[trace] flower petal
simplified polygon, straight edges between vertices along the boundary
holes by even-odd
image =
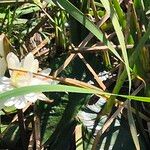
[[[14,53],[11,52],[7,55],[6,60],[7,60],[8,68],[15,69],[17,69],[21,67],[21,64],[18,58]],[[9,71],[9,72],[11,76],[12,71]]]
[[[29,53],[25,58],[23,62],[23,68],[28,71],[32,72],[32,68],[34,60],[34,57],[32,53]]]
[[[0,101],[0,110],[4,108],[5,106],[3,101]]]
[[[8,107],[11,106],[13,106],[17,100],[17,98],[13,97],[9,99],[8,98],[6,102],[4,102],[4,105]]]
[[[40,72],[39,73],[39,74],[47,76],[50,74],[51,70],[51,68],[46,68],[48,69],[45,69]]]
[[[17,75],[17,72],[13,72],[11,77],[11,81],[12,85],[13,85],[17,87],[21,87],[30,85],[30,83],[33,77],[33,74],[30,72],[24,73],[20,75]]]
[[[59,83],[59,81],[53,80],[50,81],[49,79],[48,83],[51,85],[55,85]]]
[[[19,97],[15,103],[14,106],[18,109],[22,109],[26,106],[27,102],[24,97]]]
[[[39,62],[36,58],[33,62],[32,67],[32,71],[31,72],[37,73],[39,68]]]
[[[29,93],[31,94],[27,94],[24,96],[27,101],[34,103],[37,101],[37,94],[35,93]]]
[[[42,80],[41,80],[38,78],[32,78],[31,83],[30,81],[30,85],[41,85],[43,83]]]
[[[30,85],[43,85],[47,84],[51,85],[55,85],[59,83],[59,81],[56,81],[48,78],[42,77],[36,77],[32,78],[32,79],[30,83]]]
[[[0,58],[0,76],[3,76],[5,73],[7,66],[5,58],[3,57],[4,58]]]
[[[15,69],[19,68],[20,66],[20,62],[17,56],[12,52],[11,52],[7,55],[6,59],[8,64],[8,68]]]
[[[46,97],[43,93],[39,93],[37,96],[38,99],[41,100],[46,101],[50,101],[48,97]]]
[[[5,34],[1,34],[0,37],[0,56],[4,56],[4,40]]]
[[[4,77],[0,77],[0,83],[3,84],[7,84],[8,85],[9,84],[10,86],[11,82],[10,78],[3,76]]]
[[[10,80],[9,78],[5,77],[0,77],[0,93],[3,92],[10,90],[12,90],[14,87],[11,85]]]

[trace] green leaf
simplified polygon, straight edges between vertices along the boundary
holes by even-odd
[[[122,58],[120,56],[117,51],[113,48],[112,44],[107,40],[105,36],[97,26],[91,21],[77,8],[68,1],[66,0],[56,0],[55,3],[56,1],[59,5],[60,6],[61,4],[61,8],[62,7],[73,17],[78,21],[84,26],[94,35],[107,46],[108,46],[108,47],[112,52],[115,56],[123,62]],[[46,0],[49,2],[50,2],[50,0]]]
[[[12,149],[10,148],[15,147],[17,142],[18,142],[20,134],[19,136],[19,129],[18,124],[15,123],[15,124],[8,125],[4,124],[5,125],[1,124],[2,131],[3,129],[4,131],[2,134],[3,138],[1,138],[0,143],[0,148],[3,149],[3,148],[6,149],[4,148]]]
[[[127,104],[128,108],[128,117],[129,125],[131,133],[135,146],[137,150],[140,150],[140,146],[138,138],[137,134],[138,136],[137,132],[135,122],[132,114],[130,101],[128,101],[128,106]]]
[[[134,65],[138,57],[140,51],[144,46],[145,42],[149,39],[150,31],[150,22],[146,31],[140,40],[134,51],[130,57],[129,60],[131,68],[133,68]],[[120,90],[123,84],[124,83],[127,76],[127,73],[125,69],[124,70],[117,80],[117,82],[113,90],[113,93],[119,93]],[[107,112],[111,112],[110,111],[114,103],[115,102],[116,96],[112,94],[112,95],[109,99],[105,107],[105,111]],[[150,102],[147,98],[146,100],[146,96],[145,98],[140,100],[140,98],[138,101]]]
[[[94,94],[98,93],[98,90],[88,89],[72,86],[62,85],[61,85],[36,85],[32,86],[29,86],[18,88],[11,90],[5,92],[0,94],[0,100],[4,100],[8,99],[12,97],[15,97],[27,94],[33,92],[31,93],[44,92],[67,92],[80,93],[84,93],[91,94],[96,93]]]
[[[101,96],[107,95],[108,96],[112,96],[110,95],[122,97],[128,99],[139,101],[146,102],[150,102],[150,97],[144,97],[128,95],[113,94],[111,93],[101,91],[101,89],[99,90],[87,88],[83,88],[74,86],[60,85],[32,85],[34,86],[30,86],[22,87],[7,91],[0,94],[0,100],[5,100],[10,98],[19,96],[24,95],[30,93],[48,92],[67,92],[78,93],[91,94],[95,94]]]
[[[131,83],[130,70],[128,58],[126,49],[124,36],[122,30],[121,26],[120,25],[118,20],[117,15],[111,3],[107,0],[101,0],[102,3],[108,14],[110,14],[110,17],[116,33],[117,35],[117,37],[119,41],[121,47],[122,53],[124,60],[127,73],[129,81],[129,92],[130,94],[131,87]]]

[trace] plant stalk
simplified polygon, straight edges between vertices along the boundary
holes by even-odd
[[[22,149],[25,150],[26,150],[27,143],[26,140],[26,129],[24,119],[24,115],[22,109],[19,109],[17,110],[18,114],[18,119],[20,132],[20,136],[22,145]]]

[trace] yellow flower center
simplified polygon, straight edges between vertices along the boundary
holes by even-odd
[[[16,87],[20,87],[29,85],[30,82],[32,78],[32,74],[28,72],[26,72],[18,71],[14,70],[11,75],[11,81],[12,85]]]

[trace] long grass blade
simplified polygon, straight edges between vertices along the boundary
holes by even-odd
[[[129,125],[132,137],[136,148],[136,150],[140,150],[140,146],[139,141],[137,135],[138,135],[137,132],[136,127],[132,113],[131,109],[131,105],[130,100],[127,102],[128,110],[128,117]]]
[[[101,91],[101,89],[98,90],[98,87],[97,89],[83,88],[74,86],[60,85],[35,85],[31,86],[27,86],[18,88],[4,92],[0,94],[0,99],[1,101],[4,100],[14,97],[20,96],[23,95],[30,93],[48,92],[68,92],[75,93],[92,94],[96,94],[98,96],[106,96],[104,95],[111,96],[118,96],[124,98],[133,100],[138,101],[146,102],[150,102],[150,97],[145,97],[137,96],[127,95],[115,94]]]
[[[144,34],[142,38],[140,40],[138,44],[135,49],[135,50],[132,54],[129,59],[129,61],[131,68],[133,67],[135,62],[138,57],[140,51],[144,46],[145,42],[149,39],[150,31],[150,25],[149,23],[147,30]],[[113,93],[118,93],[120,90],[123,84],[124,83],[127,76],[127,73],[125,69],[124,70],[118,79],[116,84],[113,90]],[[105,110],[104,110],[106,113],[111,111],[111,109],[115,101],[116,97],[117,96],[112,95],[109,99],[109,100],[106,105],[105,108]]]
[[[126,49],[124,36],[122,30],[121,26],[120,25],[118,20],[117,15],[111,3],[107,0],[101,0],[102,3],[108,14],[110,14],[110,17],[114,28],[117,35],[117,37],[119,41],[121,47],[122,53],[124,60],[127,73],[129,81],[129,92],[130,94],[131,87],[131,83],[130,70],[128,58]]]

